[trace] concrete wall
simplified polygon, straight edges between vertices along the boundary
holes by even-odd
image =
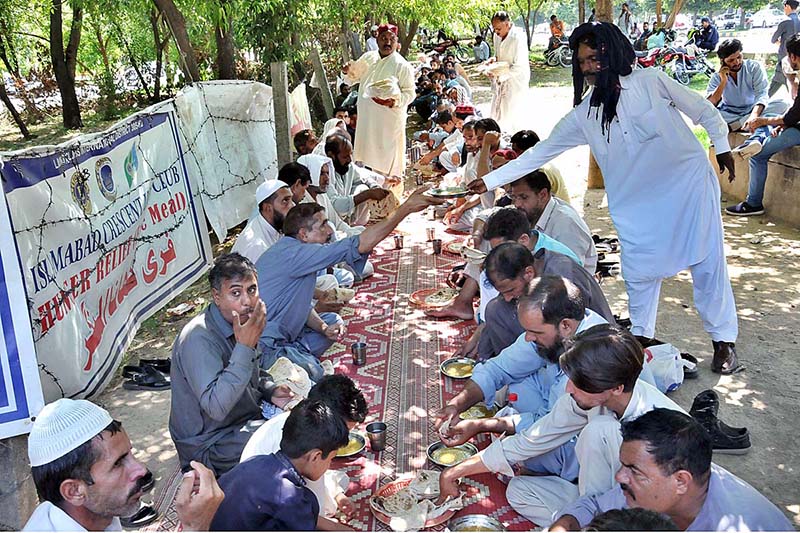
[[[800,228],[800,146],[775,154],[768,163],[768,174],[763,202],[768,217],[783,221],[794,227]],[[744,200],[747,194],[749,179],[749,162],[739,157],[734,157],[736,173],[736,178],[733,183],[729,183],[726,175],[720,178],[721,188],[728,202],[724,207]],[[744,133],[729,133],[729,140],[731,147],[739,146],[747,137]],[[716,167],[716,159],[712,157],[712,162]],[[713,156],[713,147],[711,151]]]

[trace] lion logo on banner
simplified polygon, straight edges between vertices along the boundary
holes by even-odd
[[[90,215],[92,211],[92,204],[90,196],[89,179],[89,169],[80,169],[72,175],[70,182],[71,195],[73,199],[82,209],[85,215]]]

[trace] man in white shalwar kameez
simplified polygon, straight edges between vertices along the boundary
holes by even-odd
[[[679,110],[707,130],[716,151],[718,163],[734,177],[733,162],[727,138],[727,126],[717,111],[705,98],[681,86],[656,69],[633,70],[634,52],[629,42],[614,25],[606,23],[587,23],[576,29],[569,40],[576,59],[573,65],[576,107],[557,124],[549,137],[471,187],[477,192],[505,185],[538,168],[570,148],[588,143],[604,176],[610,214],[617,229],[622,246],[622,272],[628,295],[633,334],[647,339],[654,336],[661,281],[688,268],[692,273],[695,305],[714,346],[713,372],[728,374],[741,370],[734,347],[738,332],[736,309],[725,260],[718,179],[703,148],[685,122]],[[593,87],[583,95],[584,79]]]
[[[376,171],[389,176],[400,177],[404,175],[406,161],[406,133],[407,107],[415,96],[415,83],[413,67],[397,52],[397,27],[389,24],[383,24],[378,27],[378,50],[364,53],[357,61],[345,65],[343,70],[350,84],[359,83],[357,106],[359,119],[353,159]],[[371,98],[370,84],[391,78],[396,78],[399,93],[389,98]]]
[[[488,60],[509,63],[509,71],[501,72],[492,78],[492,84],[493,96],[490,115],[499,123],[503,131],[512,134],[521,129],[526,129],[525,121],[527,104],[526,100],[530,79],[529,51],[527,44],[527,37],[522,29],[513,25],[508,13],[501,11],[494,15],[491,22],[494,33],[493,41],[495,53],[495,58]]]

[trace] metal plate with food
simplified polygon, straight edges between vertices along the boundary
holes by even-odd
[[[443,250],[448,253],[455,255],[461,255],[462,250],[464,246],[463,242],[460,240],[454,240],[443,244]]]
[[[479,403],[471,407],[459,414],[459,418],[463,420],[478,419],[488,418],[494,416],[498,410],[496,406],[489,407],[482,403]]]
[[[447,467],[456,465],[477,454],[478,450],[473,444],[467,443],[457,446],[449,447],[441,441],[437,441],[429,446],[427,450],[427,456],[430,461],[438,466]]]
[[[355,431],[350,431],[349,436],[348,444],[337,451],[336,458],[345,458],[354,456],[363,451],[366,446],[366,438],[361,434]]]
[[[453,532],[468,532],[491,531],[498,531],[502,532],[506,531],[502,523],[498,520],[492,517],[485,515],[472,514],[458,517],[451,520],[448,524],[447,529]]]
[[[436,496],[421,496],[408,489],[414,480],[410,477],[391,482],[383,486],[369,499],[370,509],[376,518],[396,531],[409,530],[416,530],[438,526],[450,520],[463,505],[462,497],[451,499],[436,507],[432,498]]]
[[[413,305],[429,309],[434,309],[444,307],[450,304],[458,294],[457,290],[450,287],[445,287],[438,289],[424,289],[416,291],[410,295],[409,300]]]
[[[447,376],[456,379],[466,379],[471,377],[475,365],[475,361],[471,359],[463,357],[455,357],[446,360],[440,364],[440,371]]]
[[[447,199],[462,198],[467,196],[471,193],[463,187],[457,186],[452,187],[434,188],[429,190],[424,194],[438,198]]]

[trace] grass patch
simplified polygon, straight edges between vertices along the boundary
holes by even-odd
[[[59,110],[52,114],[47,114],[41,122],[34,124],[26,124],[31,134],[36,136],[32,139],[28,140],[23,139],[16,125],[10,118],[0,121],[0,151],[12,151],[30,147],[46,145],[56,145],[67,141],[80,135],[102,131],[138,110],[136,106],[119,107],[117,114],[118,118],[106,119],[93,108],[83,108],[81,113],[84,125],[80,130],[68,130],[63,127],[61,114]]]
[[[707,131],[701,126],[693,126],[692,130],[694,134],[703,146],[706,151],[710,148],[711,144]]]
[[[555,67],[547,65],[544,58],[545,47],[537,46],[533,46],[529,53],[529,58],[531,65],[531,87],[567,87],[572,85],[572,72],[571,68]]]

